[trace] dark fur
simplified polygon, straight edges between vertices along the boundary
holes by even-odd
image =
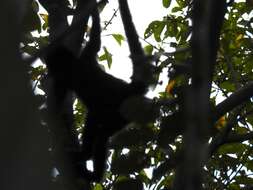
[[[140,95],[144,95],[147,89],[147,80],[141,80],[142,76],[137,74],[142,68],[142,66],[147,69],[148,64],[143,62],[145,57],[143,51],[139,42],[137,33],[131,19],[131,15],[126,0],[119,0],[121,13],[129,45],[134,68],[134,72],[131,83],[129,84],[106,73],[100,69],[97,60],[97,54],[100,48],[101,43],[100,34],[101,32],[99,14],[97,8],[93,11],[92,16],[93,22],[89,41],[79,57],[81,58],[75,58],[69,51],[64,48],[57,48],[57,51],[53,53],[53,57],[62,57],[62,60],[56,64],[52,60],[52,64],[48,66],[53,75],[57,77],[60,83],[63,84],[62,88],[65,89],[67,85],[69,90],[73,91],[78,97],[85,104],[88,109],[87,121],[86,123],[82,141],[81,161],[80,159],[81,166],[87,159],[92,159],[94,166],[94,172],[88,172],[84,166],[83,171],[83,176],[90,181],[100,181],[103,175],[105,164],[108,138],[123,128],[128,122],[120,113],[120,108],[123,102],[132,96]]]

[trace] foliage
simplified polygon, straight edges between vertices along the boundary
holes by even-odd
[[[134,189],[139,190],[144,188],[157,190],[172,188],[177,166],[181,159],[180,155],[183,144],[182,136],[184,129],[182,118],[178,114],[178,105],[167,106],[166,102],[171,101],[181,95],[180,90],[191,82],[191,40],[193,27],[192,22],[192,0],[164,0],[160,2],[168,12],[162,19],[153,21],[148,25],[144,35],[145,41],[152,39],[156,42],[145,47],[146,54],[158,56],[159,60],[156,64],[156,68],[160,72],[164,69],[168,70],[169,83],[154,101],[161,102],[160,114],[153,123],[132,124],[123,131],[113,137],[109,145],[110,154],[104,180],[99,184],[94,184],[93,189],[96,190],[113,188],[114,189]],[[252,136],[253,113],[252,98],[240,103],[235,109],[231,109],[217,120],[208,131],[205,137],[206,143],[211,146],[214,141],[231,125],[229,133],[213,151],[204,167],[203,188],[208,189],[229,189],[233,190],[252,187],[253,180],[252,176],[253,172],[252,151],[253,151]],[[253,57],[251,52],[253,43],[252,38],[253,33],[252,24],[252,7],[243,1],[236,1],[229,4],[219,39],[220,46],[218,50],[213,76],[210,103],[214,107],[239,89],[250,83],[253,79]],[[24,32],[21,49],[25,53],[33,55],[36,50],[45,47],[48,41],[46,33],[48,29],[48,23],[47,14],[38,14],[38,4],[34,1],[29,9],[26,21],[24,25]],[[44,89],[41,81],[46,70],[42,65],[31,67],[30,74],[33,83],[38,84],[37,89]],[[82,120],[86,112],[85,108],[78,102],[75,108],[76,125],[79,130],[84,124]],[[107,47],[103,47],[103,53],[99,57],[99,61],[106,60],[109,67],[113,64],[112,55]],[[124,39],[123,34],[112,34],[113,39],[120,45]],[[32,31],[37,31],[40,35],[31,35]],[[168,45],[173,48],[173,52],[166,49]],[[140,114],[136,117],[146,117]],[[132,104],[134,110],[136,104]]]

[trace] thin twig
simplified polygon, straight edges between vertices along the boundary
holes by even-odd
[[[112,23],[112,21],[116,16],[117,18],[117,13],[119,10],[119,9],[118,7],[115,11],[114,9],[114,12],[112,16],[109,20],[108,23],[107,21],[103,29],[104,30],[106,30],[108,26]]]
[[[252,153],[253,149],[253,147],[251,147],[247,150],[246,150],[245,154],[241,156],[239,163],[241,164],[237,169],[236,167],[236,171],[232,172],[231,173],[229,176],[230,178],[233,173],[234,173],[233,177],[229,179],[225,185],[227,187],[237,175],[243,167],[245,165],[243,165],[247,160],[248,156]]]
[[[144,38],[143,38],[139,36],[139,39],[143,40],[144,42],[151,46],[155,49],[159,51],[160,53],[161,49],[162,48],[159,48],[152,44]]]

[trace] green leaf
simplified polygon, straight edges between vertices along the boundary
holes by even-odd
[[[99,57],[99,61],[107,61],[107,64],[109,68],[111,68],[112,60],[112,54],[108,51],[106,47],[103,47],[104,51],[104,54]]]
[[[48,28],[48,14],[40,14],[41,19],[42,18],[44,22],[42,26],[42,29],[45,30]]]
[[[156,181],[162,179],[160,178],[164,176],[172,170],[173,164],[171,160],[166,160],[166,161],[153,170],[153,176],[152,180]]]
[[[21,48],[23,52],[27,53],[28,54],[32,55],[36,52],[36,48],[33,46],[25,45],[27,46],[25,46]]]
[[[32,69],[31,72],[31,79],[34,81],[39,79],[44,72],[45,74],[45,68],[43,66],[39,66],[37,67]]]
[[[246,150],[246,149],[248,146],[244,144],[238,144],[232,143],[234,144],[228,144],[224,145],[221,147],[220,148],[218,151],[219,154],[233,154],[238,153],[236,154],[240,153],[239,154]]]
[[[96,184],[93,189],[94,190],[103,190],[103,188],[101,184]]]
[[[171,0],[163,0],[163,6],[166,8],[168,8],[170,5],[171,4]]]
[[[30,6],[26,13],[24,18],[23,25],[23,32],[25,33],[30,32],[36,30],[41,31],[41,22],[39,17],[37,13],[38,12],[35,12]]]
[[[125,40],[124,36],[120,34],[112,34],[112,35],[118,44],[121,46],[123,40],[124,41]]]
[[[144,38],[146,39],[150,37],[153,33],[152,28],[151,30],[150,24],[146,29],[144,33]]]
[[[162,41],[161,40],[161,34],[166,24],[166,22],[162,21],[160,21],[156,20],[158,21],[153,21],[153,22],[149,24],[148,28],[145,30],[144,37],[145,39],[149,37],[153,34],[154,34],[155,40],[158,42]]]
[[[152,54],[154,47],[152,45],[148,45],[144,47],[144,50],[147,55],[152,55]]]
[[[248,160],[245,164],[245,165],[247,168],[249,170],[253,171],[253,160]]]
[[[232,183],[228,185],[229,188],[227,189],[234,190],[240,190],[241,189],[239,184],[235,183]]]
[[[32,1],[32,9],[37,13],[39,10],[39,5],[36,1]]]
[[[171,176],[167,176],[162,180],[158,183],[156,190],[157,190],[164,189],[162,190],[169,189],[167,190],[171,189],[174,177],[173,175],[169,175]]]
[[[182,10],[181,7],[174,7],[171,12],[173,13],[178,12]]]
[[[145,183],[147,186],[149,184],[151,180],[149,179],[145,171],[143,170],[142,170],[139,172],[138,179],[142,179],[140,180]]]
[[[232,83],[228,81],[224,81],[226,82],[222,82],[220,85],[220,87],[228,91],[229,92],[234,92],[235,90],[235,85]]]
[[[185,8],[183,7],[187,6],[188,3],[187,0],[176,0],[176,1],[180,8]]]
[[[253,178],[246,176],[236,176],[235,179],[237,182],[237,183],[245,185],[252,185],[253,183]]]

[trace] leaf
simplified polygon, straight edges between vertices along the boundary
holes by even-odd
[[[155,181],[162,179],[160,178],[162,177],[169,173],[173,169],[174,163],[171,163],[174,161],[168,160],[167,160],[159,166],[153,170],[153,176],[152,180]]]
[[[188,5],[188,1],[186,0],[176,0],[176,1],[180,8],[183,8]]]
[[[239,40],[243,39],[244,35],[243,34],[239,34],[236,38],[236,41],[241,41]]]
[[[226,123],[227,123],[226,118],[226,116],[223,116],[219,118],[219,119],[215,124],[215,128],[219,130],[220,130],[225,127]]]
[[[176,81],[175,80],[171,80],[167,85],[165,90],[167,94],[168,93],[170,95],[171,95],[171,91],[172,91],[176,83]]]
[[[23,26],[23,32],[25,33],[30,32],[36,30],[41,31],[41,22],[39,17],[37,13],[32,7],[32,5],[30,5],[30,8],[29,6],[24,17]]]
[[[152,45],[148,45],[144,47],[144,50],[147,55],[152,55],[152,54],[154,47]]]
[[[248,160],[245,164],[245,165],[247,168],[249,170],[253,171],[253,160]]]
[[[32,4],[31,5],[33,10],[37,13],[39,10],[39,5],[36,1],[32,1]]]
[[[124,36],[120,34],[112,34],[112,35],[118,44],[121,46],[123,40],[124,41],[125,40]]]
[[[179,27],[175,21],[173,20],[167,20],[166,27],[165,38],[169,36],[172,37],[174,37],[179,38],[180,36],[176,34],[180,33],[177,31],[179,31],[178,27]]]
[[[238,48],[241,46],[243,38],[244,38],[244,35],[242,34],[240,34],[236,37],[235,42],[235,46]]]
[[[77,99],[75,104],[74,105],[74,121],[76,128],[76,129],[80,129],[84,126],[86,118],[87,110],[87,109],[83,103],[82,105],[82,102],[78,99]]]
[[[99,61],[107,61],[107,64],[109,68],[111,68],[112,60],[112,54],[110,53],[109,52],[106,47],[103,47],[104,51],[104,54],[99,57]]]
[[[240,190],[241,189],[239,184],[235,183],[231,183],[227,186],[230,187],[227,189],[234,190]]]
[[[96,184],[94,188],[92,189],[95,190],[103,190],[103,188],[101,184]]]
[[[45,68],[41,65],[37,67],[32,69],[31,74],[31,79],[34,81],[39,79],[44,72],[45,74]]]
[[[46,30],[48,27],[48,14],[40,14],[41,17],[44,22],[44,24],[42,26],[43,30]]]
[[[35,39],[35,40],[40,47],[46,47],[44,46],[48,45],[48,36],[40,36],[40,37]]]
[[[169,175],[171,176],[166,176],[163,180],[159,182],[156,189],[159,190],[168,190],[172,189],[172,185],[174,177],[173,175]]]
[[[150,180],[147,175],[145,171],[143,170],[139,172],[138,178],[142,180],[141,181],[145,183],[147,186],[150,182]]]
[[[252,185],[253,183],[253,178],[249,176],[250,177],[246,176],[236,176],[235,179],[237,182],[237,183],[245,185],[247,184],[248,185]]]
[[[168,8],[170,5],[171,4],[171,0],[163,0],[163,6],[166,8]]]
[[[27,45],[21,48],[23,52],[27,53],[28,54],[32,55],[36,52],[36,48],[33,46],[29,46]]]
[[[145,31],[144,36],[145,39],[149,37],[153,34],[155,38],[156,41],[159,42],[161,41],[161,34],[164,28],[165,28],[166,22],[164,21],[160,21],[156,20],[156,21],[151,22],[148,27]]]
[[[220,85],[220,87],[228,91],[229,92],[234,92],[235,90],[235,85],[232,83],[228,81],[224,81],[226,82],[222,82]]]
[[[239,144],[233,143],[232,144],[228,144],[224,145],[219,148],[218,153],[223,155],[228,154],[236,154],[240,153],[239,154],[246,150],[247,149],[247,145],[243,144]]]
[[[173,13],[178,12],[182,10],[181,7],[174,7],[171,12]]]

